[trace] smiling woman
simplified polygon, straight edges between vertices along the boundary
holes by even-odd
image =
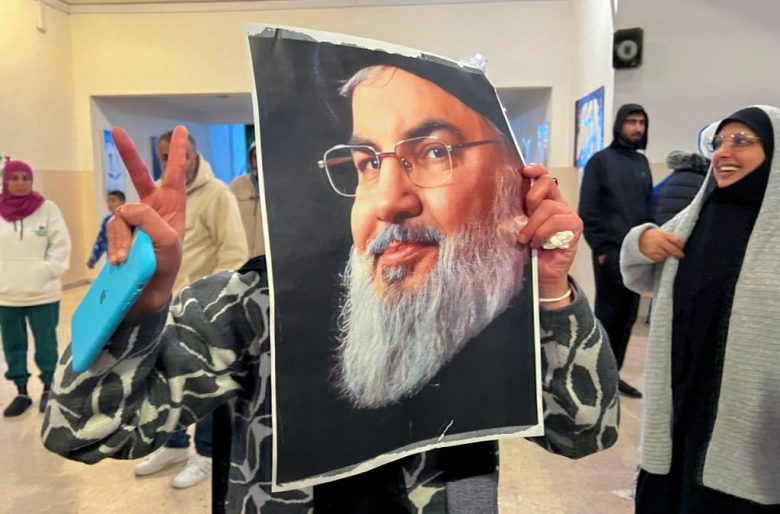
[[[753,513],[776,512],[780,503],[780,448],[774,435],[780,423],[780,412],[776,407],[780,394],[780,323],[780,285],[777,274],[780,264],[780,240],[777,236],[777,221],[780,217],[780,161],[773,141],[780,128],[780,110],[772,107],[748,107],[722,120],[710,145],[714,151],[712,172],[689,207],[659,229],[649,224],[635,227],[625,239],[620,263],[627,286],[638,292],[655,290],[648,354],[645,415],[643,421],[643,460],[637,488],[636,509],[639,514],[660,512]]]
[[[766,155],[761,138],[757,136],[751,128],[743,123],[733,121],[721,125],[710,146],[713,152],[713,172],[718,187],[723,188],[734,184],[756,170],[766,160]]]

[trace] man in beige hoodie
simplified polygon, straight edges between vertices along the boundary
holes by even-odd
[[[265,254],[264,234],[261,207],[261,194],[259,185],[256,149],[256,144],[252,143],[247,153],[247,158],[249,170],[246,174],[236,177],[232,182],[230,188],[237,198],[240,212],[246,234],[249,253],[251,257]]]
[[[248,258],[247,242],[236,198],[227,186],[215,177],[208,162],[198,153],[195,139],[190,135],[185,167],[186,175],[186,221],[182,261],[174,286],[174,295],[191,282],[221,271],[239,269]],[[172,485],[177,488],[191,487],[208,477],[211,471],[212,436],[212,417],[208,416],[197,423],[195,433],[195,454],[189,455],[189,435],[183,431],[175,433],[163,446],[135,467],[135,474],[141,476],[156,473],[169,465],[188,459],[188,464],[173,478]],[[172,131],[158,136],[157,150],[163,169],[166,167]]]

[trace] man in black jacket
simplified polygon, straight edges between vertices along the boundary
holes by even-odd
[[[647,139],[648,117],[643,107],[637,104],[625,104],[618,110],[613,131],[613,141],[608,147],[594,154],[585,167],[580,193],[579,215],[584,221],[584,235],[592,250],[596,290],[595,313],[607,332],[619,369],[622,365],[632,328],[636,319],[640,297],[624,286],[619,269],[619,252],[624,237],[632,227],[652,220],[650,202],[652,187],[652,178],[647,158],[636,150],[646,149]],[[620,379],[619,391],[629,397],[641,398],[640,392]]]

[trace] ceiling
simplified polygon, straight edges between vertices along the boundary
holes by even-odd
[[[82,12],[99,12],[103,10],[114,12],[118,9],[135,11],[142,10],[161,12],[168,10],[180,11],[189,8],[200,11],[207,10],[238,10],[299,9],[343,7],[374,6],[405,5],[446,4],[469,3],[492,3],[504,1],[539,1],[537,0],[42,0],[69,12],[75,13]],[[547,1],[564,1],[562,0],[543,0]]]
[[[133,5],[156,4],[170,4],[193,3],[237,3],[241,2],[248,3],[271,2],[276,0],[60,0],[62,3],[73,6],[74,5]]]
[[[121,96],[98,96],[94,98],[104,111],[111,111],[132,113],[136,115],[175,119],[198,123],[231,123],[250,124],[254,123],[252,98],[250,93],[230,93],[226,94],[153,95]]]

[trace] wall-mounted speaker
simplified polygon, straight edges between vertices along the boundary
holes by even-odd
[[[639,28],[630,28],[615,31],[613,39],[613,66],[616,69],[633,68],[639,67],[642,62],[643,29]]]

